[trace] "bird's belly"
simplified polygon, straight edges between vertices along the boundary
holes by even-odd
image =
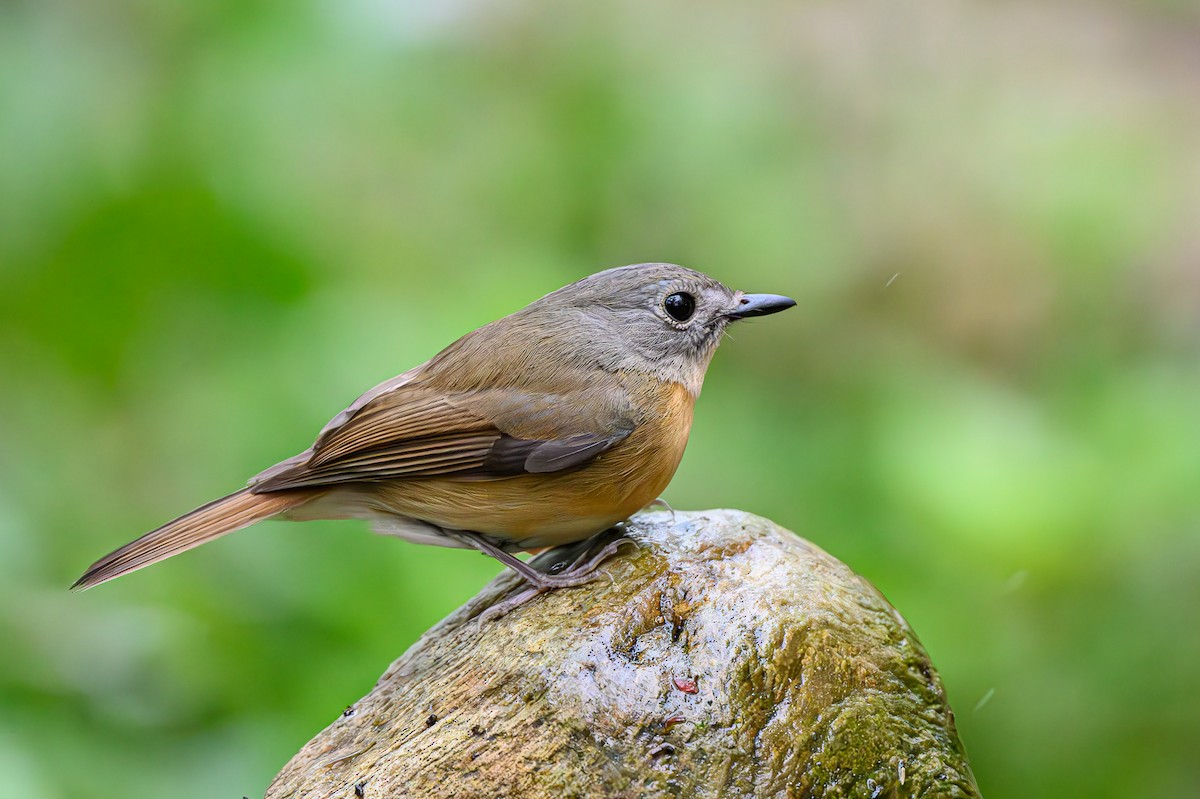
[[[446,529],[474,531],[517,544],[521,549],[560,545],[584,539],[630,516],[653,501],[669,481],[670,475],[644,476],[632,481],[599,479],[605,470],[596,465],[569,475],[530,475],[485,482],[460,482],[437,480],[382,485],[373,494],[370,504],[378,510],[417,519]]]

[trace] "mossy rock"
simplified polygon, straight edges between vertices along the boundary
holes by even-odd
[[[736,511],[642,513],[627,528],[639,548],[626,547],[603,567],[613,578],[540,596],[500,618],[480,623],[477,617],[517,585],[516,575],[502,574],[468,604],[432,629],[391,666],[374,688],[299,752],[271,784],[268,799],[336,797],[971,797],[979,795],[939,679],[914,633],[876,589],[818,548],[764,519]],[[570,557],[556,550],[538,558],[543,565]]]

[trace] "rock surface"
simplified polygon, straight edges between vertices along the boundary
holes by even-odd
[[[736,511],[644,513],[628,526],[640,548],[626,547],[603,568],[614,578],[540,596],[500,618],[478,624],[477,616],[519,584],[514,574],[502,574],[469,603],[425,634],[381,678],[375,688],[302,749],[273,781],[267,799],[333,797],[974,797],[979,795],[938,676],[912,630],[875,588],[818,548],[764,519]],[[557,550],[538,557],[542,565],[565,558]]]

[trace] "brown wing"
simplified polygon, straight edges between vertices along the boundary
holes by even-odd
[[[462,479],[497,479],[523,474],[561,471],[580,467],[627,436],[637,424],[622,396],[571,393],[566,395],[529,394],[504,390],[451,394],[416,383],[406,383],[350,408],[323,431],[311,450],[273,467],[251,481],[251,491],[255,493],[331,484],[439,477]],[[513,420],[537,418],[536,435],[530,435],[531,427]]]

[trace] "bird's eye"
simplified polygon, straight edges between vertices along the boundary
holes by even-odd
[[[664,308],[668,314],[675,320],[679,322],[685,322],[692,317],[695,310],[695,298],[691,294],[680,292],[668,295],[664,300]]]

